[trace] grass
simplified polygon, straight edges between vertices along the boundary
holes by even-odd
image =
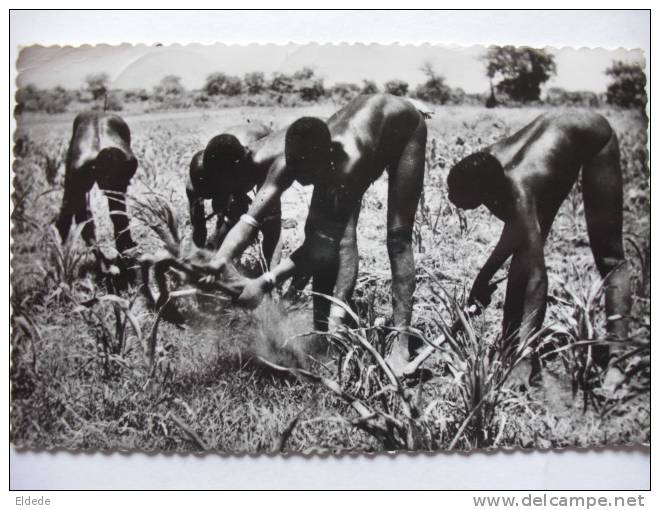
[[[632,112],[604,110],[620,137],[625,186],[624,229],[633,270],[632,336],[619,354],[628,372],[619,394],[600,395],[596,405],[584,405],[589,386],[580,380],[589,343],[603,340],[603,309],[578,193],[563,205],[545,248],[551,296],[543,340],[554,353],[546,357],[543,387],[522,392],[527,350],[502,351],[499,337],[504,285],[494,294],[492,306],[476,319],[461,315],[466,290],[499,236],[501,224],[482,209],[460,213],[447,200],[445,180],[450,166],[465,155],[518,129],[540,113],[540,109],[493,109],[453,107],[439,109],[430,125],[424,197],[415,226],[417,281],[412,327],[419,336],[439,345],[421,365],[435,376],[413,388],[391,378],[383,361],[391,342],[390,276],[385,240],[387,176],[377,180],[365,196],[358,231],[361,262],[355,298],[360,326],[327,339],[333,346],[332,356],[323,352],[324,338],[312,334],[310,297],[305,295],[294,307],[275,296],[252,314],[187,292],[175,295],[177,308],[188,321],[182,328],[161,320],[134,285],[116,299],[85,270],[87,252],[74,231],[64,246],[53,244],[52,224],[62,197],[61,147],[70,137],[72,115],[19,118],[19,135],[25,140],[15,162],[12,262],[12,365],[11,442],[17,446],[89,449],[255,452],[379,451],[385,449],[539,448],[648,442],[650,438],[649,392],[650,370],[650,195],[643,120]],[[164,249],[181,257],[193,252],[183,183],[191,156],[223,127],[254,119],[279,127],[303,115],[329,116],[331,107],[321,105],[302,108],[232,108],[219,111],[160,113],[127,117],[140,166],[128,194],[133,236],[146,256]],[[288,254],[300,243],[311,190],[294,185],[283,197],[283,251]],[[91,199],[100,250],[111,260],[114,250],[106,199],[94,188]],[[248,267],[258,267],[260,254],[251,247],[242,260]],[[463,333],[450,332],[455,320],[464,320]]]

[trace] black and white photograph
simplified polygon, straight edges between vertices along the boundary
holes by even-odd
[[[455,451],[646,445],[650,443],[651,238],[646,55],[642,49],[388,44],[127,44],[116,45],[26,46],[18,54],[13,136],[11,262],[10,444],[22,449],[303,454]]]

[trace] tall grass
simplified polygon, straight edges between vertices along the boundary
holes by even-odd
[[[330,297],[326,298],[343,307],[358,327],[343,328],[325,335],[333,348],[337,360],[334,374],[327,366],[318,364],[316,371],[293,367],[286,367],[264,360],[269,366],[318,383],[341,399],[356,416],[343,416],[347,423],[373,436],[388,450],[425,450],[484,447],[496,445],[503,432],[502,422],[496,423],[497,413],[510,404],[518,405],[520,397],[507,387],[511,374],[530,353],[536,336],[516,345],[499,338],[490,343],[478,329],[459,301],[447,293],[440,282],[431,274],[437,288],[435,292],[449,314],[449,323],[438,313],[433,317],[440,333],[434,341],[415,328],[404,330],[388,328],[381,324],[363,325],[359,317],[345,304]],[[452,390],[446,394],[457,397],[449,423],[440,424],[433,412],[437,401],[424,402],[425,365],[435,353],[441,359],[435,370],[450,372]],[[402,332],[420,338],[425,346],[398,377],[386,360],[394,338]],[[381,335],[384,329],[390,333]]]
[[[87,248],[80,242],[63,247],[49,227],[61,203],[61,174],[55,160],[45,166],[41,146],[55,158],[55,141],[70,137],[70,119],[23,123],[30,140],[18,152],[14,166],[16,191],[12,238],[12,364],[11,441],[19,446],[182,451],[215,449],[227,452],[317,451],[406,449],[579,446],[649,441],[650,335],[648,229],[649,192],[648,169],[640,151],[645,127],[625,112],[607,113],[621,138],[626,199],[624,226],[640,250],[631,245],[635,271],[631,338],[613,351],[624,373],[621,387],[613,394],[602,393],[585,411],[579,381],[574,400],[569,389],[560,396],[568,405],[557,407],[535,389],[523,392],[516,377],[527,361],[524,347],[504,351],[499,337],[502,293],[495,294],[492,307],[478,318],[464,312],[463,286],[473,277],[499,233],[499,224],[482,210],[469,211],[461,218],[447,201],[444,179],[452,163],[528,123],[540,109],[444,109],[428,122],[427,168],[423,204],[415,224],[419,251],[412,334],[428,340],[408,370],[411,376],[391,378],[386,359],[397,331],[390,328],[391,281],[385,246],[386,175],[365,196],[359,229],[361,265],[355,296],[358,324],[330,335],[306,335],[311,329],[310,296],[303,295],[295,311],[275,298],[253,313],[230,306],[205,307],[190,296],[223,297],[222,289],[200,287],[188,249],[184,176],[191,156],[224,127],[254,118],[282,126],[304,114],[327,115],[332,112],[318,107],[307,110],[225,109],[203,117],[132,118],[133,146],[141,165],[128,193],[144,205],[129,201],[134,238],[148,258],[160,253],[167,272],[165,302],[174,302],[187,321],[184,329],[166,322],[163,307],[148,307],[131,286],[115,299],[85,273]],[[546,251],[549,273],[564,275],[561,285],[550,290],[563,301],[551,300],[546,323],[572,332],[571,340],[547,330],[539,341],[557,352],[543,359],[561,382],[579,376],[587,359],[587,347],[602,341],[601,307],[595,304],[584,311],[592,280],[577,278],[594,270],[563,273],[568,260],[591,263],[592,257],[571,211],[579,211],[581,198],[576,193],[565,206],[570,215],[558,215]],[[310,194],[297,188],[282,198],[286,220],[294,226],[283,231],[285,254],[301,240]],[[107,214],[95,214],[100,238],[110,239],[111,227]],[[104,212],[108,201],[94,189],[90,195],[93,212]],[[329,355],[309,349],[315,343],[333,345]],[[276,372],[255,358],[260,357],[280,368]],[[126,316],[125,309],[134,317],[137,329]],[[424,269],[441,279],[445,290]],[[563,292],[567,285],[578,300]],[[111,259],[105,269],[113,272]]]

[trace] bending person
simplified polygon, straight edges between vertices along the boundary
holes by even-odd
[[[458,207],[469,210],[483,204],[505,224],[498,243],[475,279],[469,298],[470,304],[488,305],[494,286],[489,283],[500,267],[512,256],[504,305],[503,334],[515,341],[529,339],[542,325],[546,309],[548,282],[543,252],[545,242],[558,210],[575,183],[582,168],[582,189],[589,240],[598,271],[605,280],[607,331],[613,338],[624,339],[627,335],[627,320],[630,309],[630,285],[622,238],[622,178],[617,137],[607,120],[599,114],[569,112],[545,113],[513,135],[464,159],[451,169],[448,179],[449,198]],[[610,352],[607,347],[594,347],[594,359],[599,366],[607,367]],[[536,376],[540,369],[538,358],[534,355],[531,378]]]
[[[410,325],[415,284],[414,260],[411,240],[415,214],[423,184],[427,130],[423,115],[407,100],[389,95],[362,95],[353,100],[325,123],[317,118],[304,117],[293,123],[285,133],[278,133],[258,141],[251,155],[252,165],[268,168],[268,176],[246,215],[230,231],[212,263],[212,269],[221,275],[223,283],[236,286],[242,292],[239,302],[255,306],[266,292],[290,277],[302,282],[311,275],[315,292],[333,296],[341,301],[349,302],[355,286],[358,270],[358,257],[356,229],[363,193],[388,168],[387,245],[392,273],[394,325],[405,328]],[[294,182],[315,186],[305,229],[305,240],[302,246],[273,270],[248,283],[237,274],[232,262],[250,242],[271,207]],[[314,324],[321,330],[327,327],[329,318],[334,325],[343,321],[344,309],[321,297],[314,296]],[[390,362],[399,374],[419,346],[419,341],[400,333],[390,356]]]
[[[136,246],[131,237],[126,207],[126,194],[127,188],[136,171],[138,163],[131,149],[131,137],[129,128],[122,118],[113,114],[89,111],[78,114],[73,122],[73,132],[66,159],[63,199],[56,226],[63,241],[67,239],[73,218],[78,224],[85,223],[81,233],[84,240],[89,246],[96,242],[95,229],[89,205],[89,192],[96,182],[106,196],[114,231],[116,249],[122,254]]]
[[[222,134],[211,139],[204,150],[198,152],[192,157],[186,187],[186,194],[188,199],[193,241],[197,247],[217,250],[228,232],[239,219],[241,215],[247,212],[251,202],[248,192],[262,185],[266,175],[264,171],[250,164],[248,145],[270,134],[271,130],[259,122],[230,127]],[[265,258],[269,265],[279,240],[281,225],[281,214],[279,202],[273,205],[268,218],[260,225],[263,238],[262,246]],[[207,223],[213,216],[217,216],[214,233],[207,239]],[[212,214],[206,215],[205,200],[211,200]]]

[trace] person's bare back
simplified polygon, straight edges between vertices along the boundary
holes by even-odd
[[[503,334],[525,340],[540,329],[545,312],[548,285],[543,250],[546,239],[558,210],[582,170],[582,187],[589,238],[596,265],[605,282],[607,325],[608,333],[621,339],[627,336],[626,320],[630,307],[630,289],[622,238],[622,181],[617,137],[605,118],[598,114],[570,111],[545,113],[516,133],[464,159],[452,168],[448,180],[450,200],[460,208],[475,208],[484,203],[505,225],[500,240],[476,278],[470,294],[470,303],[488,305],[493,288],[489,281],[512,254],[504,309]],[[604,368],[610,353],[606,348],[597,348],[595,355],[596,361]]]

